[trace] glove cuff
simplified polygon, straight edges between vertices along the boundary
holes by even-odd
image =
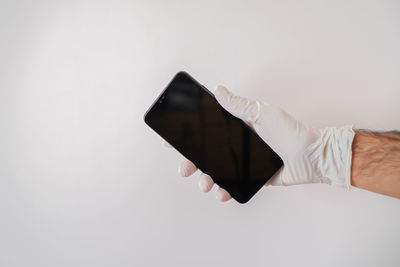
[[[318,141],[314,146],[314,150],[311,155],[311,161],[318,166],[314,166],[319,170],[321,177],[319,178],[320,182],[329,184],[340,187],[349,189],[351,184],[351,174],[352,152],[352,144],[355,134],[353,130],[353,126],[348,125],[340,128],[332,127],[325,128],[320,130],[320,137]]]

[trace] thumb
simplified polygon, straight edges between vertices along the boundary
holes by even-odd
[[[260,115],[261,103],[258,101],[248,99],[243,97],[237,96],[232,93],[223,86],[219,85],[215,91],[215,96],[220,105],[230,113],[235,116],[245,121],[250,122],[254,124],[258,121]]]
[[[289,151],[293,150],[294,147],[300,146],[304,143],[309,143],[309,138],[314,136],[309,136],[309,128],[298,121],[285,111],[272,105],[259,101],[249,99],[235,95],[222,86],[218,86],[215,91],[215,97],[221,106],[234,116],[252,124],[259,135],[269,146],[282,157],[287,156]],[[304,142],[300,142],[297,140],[304,140]]]

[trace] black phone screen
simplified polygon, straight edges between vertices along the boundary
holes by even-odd
[[[222,108],[210,92],[185,72],[179,72],[174,78],[145,115],[145,121],[150,127],[188,159],[192,161],[202,172],[209,174],[218,185],[228,191],[233,198],[240,203],[245,203],[270,179],[283,164],[281,158],[245,123],[232,115]]]

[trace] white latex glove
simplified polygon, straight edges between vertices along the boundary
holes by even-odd
[[[247,99],[233,94],[222,86],[218,86],[215,91],[215,97],[222,107],[235,116],[248,123],[258,134],[283,160],[284,166],[268,181],[267,185],[290,185],[314,183],[324,183],[346,188],[350,187],[350,177],[352,153],[351,149],[354,133],[351,125],[340,128],[331,127],[317,130],[297,120],[282,109],[266,103]],[[179,167],[179,173],[185,177],[192,175],[197,169],[193,163],[185,159]],[[200,173],[199,188],[205,192],[210,191],[214,184],[212,178],[205,174]],[[228,201],[231,197],[228,192],[219,187],[216,196],[220,201]]]

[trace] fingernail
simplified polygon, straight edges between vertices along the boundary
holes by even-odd
[[[223,196],[221,191],[217,191],[216,194],[216,199],[220,201],[222,201],[222,198]]]
[[[224,95],[228,94],[228,90],[226,89],[227,88],[221,85],[218,85],[215,90],[217,93],[217,90],[219,94],[223,94]]]
[[[164,140],[162,143],[164,144],[162,145],[169,148],[172,147],[168,142]]]
[[[200,180],[199,183],[199,187],[201,191],[205,192],[207,188],[206,189],[206,185],[204,181],[202,180]]]
[[[178,170],[178,172],[181,176],[186,177],[187,175],[186,170],[184,167],[183,169],[181,165],[179,165]]]

